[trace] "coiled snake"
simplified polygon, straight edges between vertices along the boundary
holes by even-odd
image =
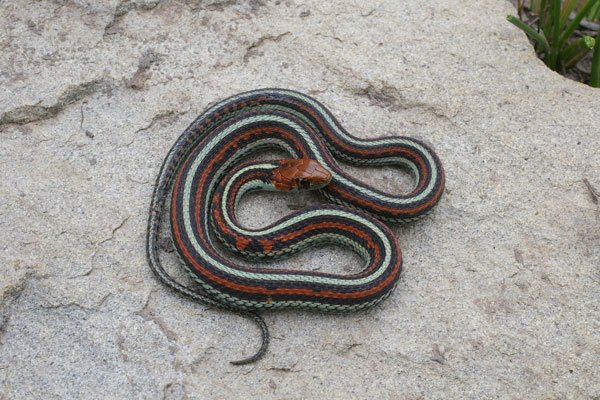
[[[388,297],[398,281],[402,264],[401,252],[394,234],[382,221],[407,222],[426,215],[439,200],[444,188],[444,171],[440,161],[432,149],[420,141],[406,137],[388,137],[371,140],[352,137],[322,104],[310,97],[295,91],[280,89],[259,89],[232,96],[211,107],[193,121],[174,144],[163,162],[152,197],[147,236],[147,255],[152,270],[164,284],[200,303],[246,315],[254,319],[262,330],[263,344],[254,356],[232,363],[243,364],[255,361],[266,351],[269,337],[266,325],[257,312],[273,309],[310,309],[322,312],[352,312],[372,307]],[[343,275],[321,272],[245,267],[231,262],[217,250],[211,231],[231,249],[253,260],[273,259],[290,255],[313,244],[332,243],[352,249],[365,260],[365,268],[357,274]],[[318,189],[331,204],[313,205],[288,215],[276,223],[260,229],[247,229],[238,223],[235,213],[236,205],[244,194],[253,190],[300,190]],[[360,182],[342,170],[334,158],[361,166],[400,165],[411,171],[415,178],[414,190],[404,195],[391,195]],[[178,283],[164,270],[158,257],[157,246],[161,212],[172,190],[170,219],[172,238],[182,263],[204,292],[198,292]],[[267,148],[279,149],[289,154],[290,159],[278,161],[256,161],[239,164],[246,155]]]

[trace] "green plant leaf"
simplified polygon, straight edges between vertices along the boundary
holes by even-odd
[[[543,31],[546,38],[550,38],[551,20],[551,19],[549,15],[549,8],[546,0],[542,0],[541,4],[541,8],[539,16],[540,19],[539,26],[541,26]]]
[[[594,52],[592,58],[592,66],[591,73],[590,86],[598,88],[600,85],[600,30],[599,28],[596,38],[596,43],[594,47]]]
[[[585,4],[579,11],[576,15],[574,19],[570,22],[566,29],[561,33],[559,40],[559,48],[562,47],[567,40],[572,34],[579,25],[584,16],[587,15],[591,8],[598,3],[599,0],[588,0]]]
[[[577,4],[579,0],[565,0],[565,1],[562,7],[560,15],[560,23],[559,25],[561,30],[563,29],[566,24],[567,21],[570,14],[573,10]]]
[[[589,13],[587,18],[591,21],[595,21],[600,19],[600,3],[599,1],[596,5],[591,8],[590,13]]]
[[[565,68],[566,69],[571,68],[592,49],[594,48],[595,44],[595,39],[589,36],[585,36],[567,46],[561,53],[559,57]]]
[[[529,26],[524,23],[515,16],[509,14],[506,18],[510,22],[522,30],[529,35],[541,45],[545,53],[550,53],[550,48],[546,39],[535,30]]]
[[[548,34],[551,34],[550,48],[550,52],[544,59],[544,61],[550,69],[557,70],[558,66],[559,44],[558,39],[560,35],[560,14],[561,0],[550,0],[549,18],[546,24],[546,36],[548,39]]]

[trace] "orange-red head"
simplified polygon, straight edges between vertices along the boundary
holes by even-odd
[[[276,189],[281,191],[302,190],[313,190],[325,187],[332,179],[331,173],[322,166],[316,160],[304,159],[289,159],[280,161],[281,166],[273,172],[273,183]]]

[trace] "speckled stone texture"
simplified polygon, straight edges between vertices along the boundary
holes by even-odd
[[[507,1],[261,1],[0,0],[0,399],[110,398],[227,399],[238,397],[267,399],[346,398],[409,399],[471,398],[542,399],[599,399],[600,391],[600,91],[566,79],[548,70],[536,57],[524,34],[504,19],[515,10]],[[265,314],[273,339],[266,357],[256,364],[236,368],[227,362],[251,354],[259,344],[258,330],[249,320],[193,303],[162,286],[148,268],[144,248],[148,204],[161,161],[179,134],[208,104],[244,90],[271,85],[304,91],[326,104],[351,132],[363,138],[387,135],[414,135],[433,145],[446,167],[447,191],[433,214],[419,223],[394,227],[404,254],[404,273],[392,298],[370,312],[342,317],[294,311]],[[287,213],[290,207],[319,200],[316,195],[294,196],[257,194],[242,203],[241,220],[258,227]],[[347,273],[361,269],[361,262],[352,252],[324,246],[280,263],[285,266]],[[411,182],[398,169],[352,169],[359,177],[390,191],[404,190]],[[187,283],[165,236],[162,257],[174,276]]]

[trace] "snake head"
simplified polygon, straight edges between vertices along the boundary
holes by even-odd
[[[331,173],[322,166],[317,161],[310,159],[304,158],[302,159],[289,159],[280,161],[280,167],[273,171],[273,184],[277,190],[281,191],[304,190],[313,190],[320,189],[328,185],[332,178]]]

